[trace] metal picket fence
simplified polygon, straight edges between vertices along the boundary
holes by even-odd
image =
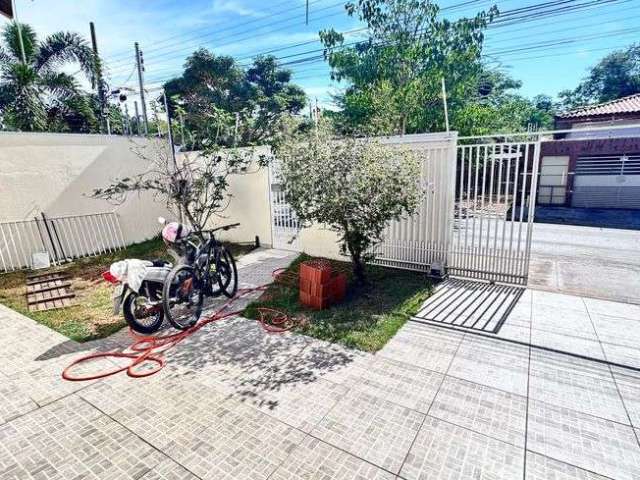
[[[36,217],[32,220],[0,222],[0,271],[6,272],[33,267],[33,254],[47,252],[52,264],[59,265],[77,258],[92,256],[113,252],[124,248],[125,242],[118,216],[112,212],[48,217],[42,214],[41,218]]]

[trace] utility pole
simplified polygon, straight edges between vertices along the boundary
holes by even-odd
[[[136,131],[137,135],[140,135],[140,120],[138,106],[138,102],[134,100],[134,107],[136,123]]]
[[[99,102],[100,114],[100,131],[102,134],[105,118],[105,92],[100,59],[98,53],[97,41],[96,37],[95,26],[93,22],[90,22],[90,28],[92,47],[95,59],[94,72],[96,82],[97,80],[97,85],[93,85],[94,89],[97,86],[97,90]],[[106,130],[109,130],[108,126]]]
[[[239,125],[239,116],[240,118],[239,112],[235,112],[235,119],[234,138],[234,147],[237,146],[237,141]]]
[[[144,132],[145,136],[148,135],[148,131],[149,129],[147,113],[145,97],[143,74],[144,69],[143,64],[142,52],[140,51],[138,42],[135,42],[135,51],[138,76],[140,93],[140,97],[141,105],[144,127]]]
[[[17,28],[21,53],[21,57],[23,65],[26,65],[27,61],[26,62],[26,57],[22,32],[21,26],[18,19],[16,5],[14,0],[12,2],[13,18]]]
[[[125,102],[124,106],[125,114],[126,125],[127,129],[127,134],[130,135],[132,134],[131,128],[130,119],[128,111],[128,106]]]
[[[168,102],[165,90],[163,88],[163,99],[167,117],[168,135],[168,139],[172,157],[173,163],[176,170],[178,169],[176,158],[174,145],[172,131],[172,124],[171,119]]]
[[[126,135],[126,124],[122,108],[119,104],[118,108],[119,108],[122,123],[122,127],[123,135]]]
[[[446,132],[449,132],[449,119],[448,115],[447,98],[446,90],[445,81],[444,77],[441,78],[442,89],[442,93],[444,109]]]

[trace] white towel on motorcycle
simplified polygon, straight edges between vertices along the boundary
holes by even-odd
[[[149,268],[153,267],[153,263],[149,261],[136,259],[126,259],[126,260],[115,262],[110,267],[110,273],[121,282],[128,285],[133,291],[138,292]]]

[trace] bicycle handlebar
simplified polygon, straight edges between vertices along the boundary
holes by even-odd
[[[224,230],[226,231],[236,227],[240,225],[240,223],[234,223],[236,224],[231,224],[218,227],[211,229],[202,230],[198,232],[192,232],[196,234],[199,233],[212,233],[220,230]]]

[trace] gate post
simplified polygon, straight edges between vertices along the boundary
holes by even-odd
[[[445,273],[448,269],[449,261],[454,233],[456,185],[458,132],[451,132],[449,141],[447,159],[446,165],[448,176],[446,187],[447,191],[446,204],[445,202],[446,225],[444,243],[442,247],[443,257],[443,265]]]

